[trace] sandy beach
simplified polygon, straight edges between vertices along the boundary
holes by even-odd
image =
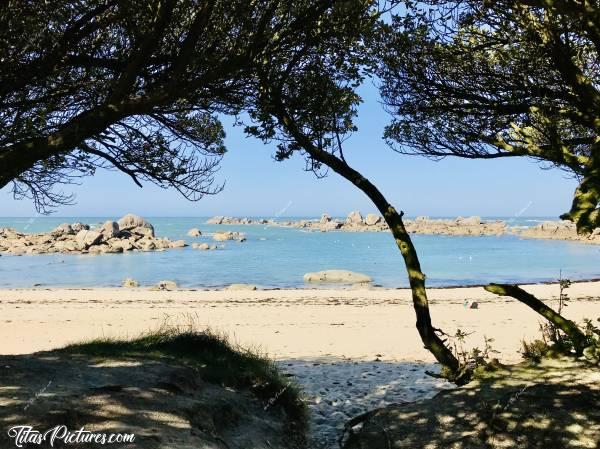
[[[409,289],[342,289],[238,290],[192,290],[152,291],[144,288],[130,289],[46,289],[8,289],[0,291],[0,354],[21,354],[51,349],[70,343],[101,337],[132,337],[165,324],[204,327],[224,333],[244,347],[257,349],[275,359],[281,368],[303,386],[312,412],[313,433],[317,439],[331,443],[335,437],[335,431],[350,417],[372,408],[392,403],[426,398],[451,385],[426,375],[425,370],[436,370],[433,358],[422,346],[414,326],[414,318]],[[492,345],[501,361],[507,363],[520,361],[521,341],[539,337],[540,316],[512,298],[500,298],[487,292],[481,287],[429,289],[434,324],[452,335],[459,328],[469,334],[464,347],[483,346],[484,336],[495,339]],[[568,291],[571,300],[564,314],[575,321],[600,317],[600,281],[574,283]],[[524,285],[526,290],[555,306],[559,291],[557,284]],[[468,308],[465,303],[477,302],[477,308]]]

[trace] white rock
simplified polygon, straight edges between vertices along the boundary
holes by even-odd
[[[139,287],[139,282],[131,278],[125,278],[122,283],[122,287],[128,288],[132,288]]]
[[[171,248],[181,248],[186,247],[188,246],[185,240],[176,240],[167,245]]]
[[[213,234],[213,240],[219,241],[236,240],[242,242],[246,240],[245,235],[245,234],[240,232],[222,231],[218,231]]]
[[[382,217],[374,214],[368,214],[364,220],[365,224],[371,226],[372,226],[379,223],[381,220],[382,222]]]
[[[197,228],[193,228],[188,231],[187,235],[191,237],[198,237],[202,235],[201,231]]]
[[[348,215],[346,219],[346,223],[351,224],[357,225],[362,224],[363,217],[362,216],[359,211],[353,211],[348,214]]]
[[[206,221],[207,224],[215,224],[219,225],[222,224],[225,218],[224,216],[215,216]]]
[[[168,280],[164,280],[157,283],[156,287],[161,290],[170,290],[177,289],[177,283],[174,281]]]

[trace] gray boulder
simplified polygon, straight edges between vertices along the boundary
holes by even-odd
[[[120,230],[118,223],[114,221],[106,221],[101,228],[100,231],[103,235],[105,240],[107,240],[115,237],[119,234]]]

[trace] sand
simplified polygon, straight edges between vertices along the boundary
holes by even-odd
[[[414,325],[415,320],[408,289],[347,289],[239,290],[206,291],[198,290],[152,291],[143,288],[131,289],[37,289],[0,289],[0,354],[21,354],[51,349],[70,343],[100,337],[133,337],[164,324],[206,326],[224,333],[244,347],[252,347],[267,354],[304,387],[313,415],[313,430],[316,438],[330,444],[346,419],[373,407],[430,397],[442,388],[451,388],[445,382],[425,376],[425,370],[436,370],[432,356],[423,348]],[[502,363],[520,362],[521,341],[538,337],[540,317],[515,299],[497,297],[480,287],[429,289],[434,325],[452,334],[459,328],[469,334],[464,347],[483,346],[484,336],[494,339],[493,347]],[[564,315],[576,321],[600,317],[600,282],[573,283],[568,292],[571,299]],[[525,285],[526,290],[555,306],[559,290],[557,284]],[[473,301],[478,302],[478,308],[472,310],[464,305]]]

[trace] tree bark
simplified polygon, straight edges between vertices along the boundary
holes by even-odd
[[[509,296],[514,298],[527,305],[536,312],[541,315],[570,337],[573,343],[576,353],[580,355],[585,347],[586,337],[576,324],[571,321],[566,319],[534,296],[517,286],[508,284],[491,284],[483,288],[490,292],[502,296]]]

